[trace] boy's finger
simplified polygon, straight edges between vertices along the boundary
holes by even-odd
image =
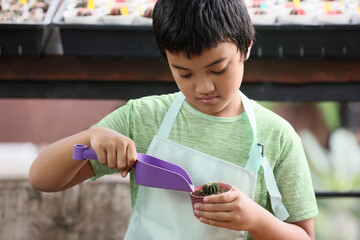
[[[131,168],[132,168],[136,161],[137,155],[136,149],[133,143],[131,144],[129,144],[127,148],[127,168],[128,172],[129,172]]]
[[[107,163],[107,155],[105,149],[94,149],[98,157],[98,160],[102,165],[106,165]]]
[[[199,217],[202,217],[210,220],[210,219],[212,220],[225,222],[229,222],[230,217],[230,213],[228,212],[204,212],[198,211],[200,212],[196,212]]]
[[[204,198],[204,203],[223,203],[232,202],[236,197],[236,193],[232,191],[231,191],[217,195],[208,196]]]
[[[108,149],[107,154],[107,164],[110,169],[116,168],[117,161],[116,159],[117,157],[116,150],[115,148],[113,149]]]
[[[205,203],[207,204],[196,203],[194,207],[196,210],[208,212],[228,212],[232,210],[232,203]]]
[[[117,152],[117,169],[122,171],[127,169],[126,152],[126,150],[122,148],[120,150],[118,147]],[[123,177],[123,172],[121,172],[121,173]],[[126,174],[125,175],[126,177]]]
[[[124,178],[127,176],[128,172],[127,170],[121,170],[121,176]]]

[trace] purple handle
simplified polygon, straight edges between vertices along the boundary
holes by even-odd
[[[72,158],[75,160],[85,160],[89,159],[98,160],[98,158],[96,153],[93,149],[86,146],[86,145],[77,144],[75,145],[74,146]]]
[[[193,192],[194,190],[194,186],[190,177],[184,169],[179,166],[169,162],[144,154],[138,153],[137,156],[137,160],[134,166],[135,172],[135,179],[136,183],[145,186],[161,188],[184,191]],[[85,145],[76,144],[78,145],[74,145],[73,154],[73,160],[85,160],[89,159],[98,160],[97,155],[93,149],[88,147]]]

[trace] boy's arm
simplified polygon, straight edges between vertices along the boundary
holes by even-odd
[[[314,227],[312,219],[309,219],[295,223],[290,223],[282,222],[265,209],[252,200],[237,188],[233,186],[233,191],[218,195],[209,196],[204,199],[204,204],[196,204],[195,207],[196,215],[200,216],[200,221],[207,224],[239,231],[248,231],[254,239],[274,239],[279,240],[283,239],[302,240],[306,240],[315,239]]]
[[[31,166],[29,173],[29,181],[33,188],[42,191],[51,192],[64,190],[77,184],[95,175],[92,166],[89,161],[80,161],[72,159],[73,146],[76,144],[82,144],[93,148],[97,154],[101,164],[106,165],[110,168],[116,168],[122,171],[122,175],[124,178],[135,162],[136,158],[136,151],[135,146],[132,140],[119,133],[106,128],[92,128],[66,138],[60,140],[52,144],[42,151],[40,153]]]
[[[251,234],[254,239],[259,239],[263,240],[268,239],[275,239],[279,240],[284,239],[290,239],[295,240],[299,239],[314,240],[315,238],[315,233],[313,219],[309,219],[293,223],[289,223],[283,222],[278,219],[266,210],[264,208],[264,213],[262,221],[259,222],[259,226],[250,231]]]
[[[73,146],[76,144],[83,144],[89,146],[91,129],[79,133],[60,140],[52,144],[40,152],[40,153],[33,163],[30,168],[29,175],[30,184],[36,189],[41,191],[50,192],[58,191],[66,189],[70,185],[72,186],[85,180],[94,175],[94,172],[89,161],[76,161],[72,159]]]

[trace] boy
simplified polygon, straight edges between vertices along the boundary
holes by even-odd
[[[44,191],[60,191],[73,186],[91,177],[96,178],[119,171],[124,178],[129,173],[136,160],[136,152],[142,152],[182,166],[188,172],[196,186],[209,181],[222,181],[233,185],[233,191],[224,194],[205,198],[205,203],[196,205],[194,212],[200,219],[194,218],[188,194],[184,192],[136,186],[132,173],[130,180],[133,212],[125,239],[293,239],[314,239],[313,217],[318,213],[309,171],[300,140],[290,125],[280,117],[251,101],[239,92],[243,74],[244,62],[249,56],[254,35],[254,31],[243,0],[159,0],[154,8],[153,19],[154,32],[162,55],[166,58],[174,78],[181,92],[167,95],[152,96],[130,101],[125,105],[107,116],[92,128],[54,143],[40,153],[30,169],[30,182],[34,188]],[[71,159],[73,144],[83,144],[93,148],[97,154],[100,162],[92,161],[79,162]]]

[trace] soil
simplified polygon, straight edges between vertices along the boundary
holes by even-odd
[[[216,193],[212,195],[216,195],[227,192],[228,190],[229,192],[229,189],[225,187],[220,187],[219,191]],[[208,195],[204,193],[202,189],[199,190],[194,192],[193,195],[198,196],[208,196]]]

